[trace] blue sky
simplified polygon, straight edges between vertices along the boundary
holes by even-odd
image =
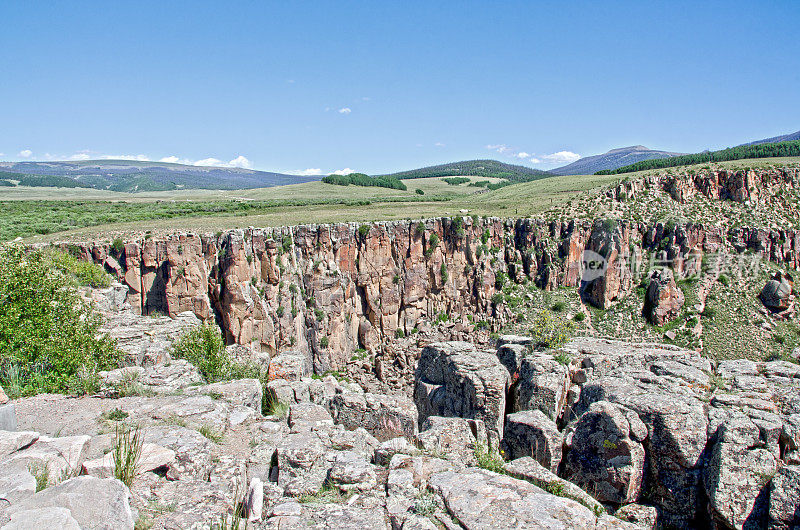
[[[800,129],[800,1],[743,2],[541,2],[349,1],[311,2],[35,2],[0,0],[0,160],[76,159],[126,156],[206,163],[222,163],[288,172],[326,173],[343,169],[380,173],[463,159],[492,158],[546,169],[615,147],[639,144],[652,148],[689,152],[724,147]]]

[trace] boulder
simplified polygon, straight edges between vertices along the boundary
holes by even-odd
[[[526,456],[512,461],[505,464],[504,469],[510,476],[527,481],[547,491],[559,491],[561,496],[573,499],[590,509],[595,513],[601,513],[606,510],[597,500],[573,483],[559,477],[530,456]]]
[[[395,454],[414,455],[420,454],[420,450],[409,442],[405,437],[398,437],[382,442],[374,452],[374,461],[376,465],[387,466]]]
[[[4,391],[2,387],[0,387],[0,405],[3,405],[9,402],[9,399]]]
[[[555,360],[552,355],[545,353],[533,353],[523,358],[519,371],[519,378],[514,393],[514,410],[540,410],[551,420],[556,421],[562,413],[566,400],[567,393],[571,383],[569,367]]]
[[[28,431],[15,432],[11,431],[4,431],[0,430],[0,459],[29,446],[39,439],[39,433]]]
[[[290,406],[289,408],[287,421],[290,428],[297,432],[303,429],[308,430],[319,428],[324,425],[333,426],[334,423],[330,413],[322,406],[311,403],[298,403]]]
[[[555,473],[558,469],[562,456],[563,435],[558,429],[556,424],[540,410],[522,411],[507,416],[502,446],[507,459],[513,460],[524,457],[533,457],[546,468]]]
[[[55,438],[41,436],[35,442],[23,449],[15,452],[0,461],[0,469],[4,466],[13,466],[19,464],[36,467],[47,471],[49,484],[57,483],[64,477],[79,472],[87,453],[90,436],[75,436]]]
[[[793,280],[791,276],[778,272],[764,286],[759,296],[763,304],[769,309],[775,311],[784,311],[790,308],[793,297]]]
[[[443,498],[448,510],[462,526],[471,529],[530,528],[566,529],[583,528],[596,528],[597,519],[592,511],[573,500],[553,495],[528,482],[477,468],[468,468],[464,472],[447,471],[431,475],[428,486]]]
[[[18,530],[41,529],[78,530],[82,529],[75,518],[73,518],[69,509],[61,507],[48,507],[27,510],[13,513],[8,523],[0,527],[0,530]]]
[[[343,451],[338,453],[330,470],[328,477],[331,483],[335,485],[342,491],[364,491],[374,488],[377,484],[377,480],[374,466],[367,461],[362,454],[351,451]]]
[[[144,443],[151,443],[174,451],[175,455],[174,461],[169,465],[167,477],[172,480],[182,480],[197,479],[208,476],[212,467],[212,442],[196,430],[174,425],[148,427],[144,432]]]
[[[130,492],[122,482],[116,479],[102,479],[86,476],[78,476],[45,489],[22,501],[8,508],[5,513],[12,518],[26,518],[23,513],[32,511],[39,512],[52,508],[65,508],[81,528],[133,529],[136,517],[130,506]]]
[[[170,466],[174,463],[176,455],[175,451],[152,443],[143,443],[142,448],[141,455],[136,467],[137,474],[158,470],[163,470],[167,472]],[[110,478],[114,476],[115,462],[111,452],[101,458],[85,461],[82,466],[84,474],[101,478]]]
[[[278,379],[283,379],[287,381],[297,381],[304,377],[309,376],[311,368],[310,363],[304,355],[297,353],[284,353],[276,356],[270,360],[270,364],[268,370],[268,381],[272,381]]]
[[[471,419],[482,420],[496,443],[503,431],[506,406],[506,394],[510,381],[509,373],[500,362],[495,352],[479,351],[470,343],[462,342],[442,342],[426,345],[421,354],[415,376],[414,398],[419,412],[419,419],[422,423],[430,416],[458,417]]]
[[[755,423],[743,415],[738,415],[720,426],[717,435],[717,441],[714,445],[703,473],[703,480],[708,497],[712,517],[727,527],[738,529],[749,527],[756,521],[764,521],[769,510],[769,482],[776,470],[778,459],[768,449],[761,447],[761,431]]]
[[[772,479],[770,487],[769,500],[768,528],[772,530],[787,530],[800,527],[800,466],[794,465],[788,465],[780,468]]]
[[[644,311],[645,316],[653,325],[660,326],[675,319],[684,305],[685,299],[683,292],[676,284],[673,273],[670,269],[657,269],[651,273],[649,285],[645,296]]]
[[[329,407],[335,423],[343,425],[346,429],[355,429],[361,426],[381,441],[385,441],[400,436],[411,438],[417,431],[417,408],[411,400],[402,396],[390,396],[370,393],[360,394],[349,392],[345,392],[335,395],[329,402]]]
[[[444,458],[456,461],[464,465],[477,465],[475,454],[476,449],[481,446],[485,452],[488,447],[486,427],[481,420],[467,420],[460,418],[447,418],[435,416],[430,416],[423,423],[419,434],[415,436],[414,440],[417,446],[430,454],[439,455]]]
[[[0,473],[0,511],[5,506],[9,504],[14,504],[33,495],[36,491],[37,484],[36,479],[31,473],[27,466],[21,463],[14,465],[4,465]]]
[[[197,388],[199,393],[207,393],[213,396],[217,396],[222,399],[233,405],[248,407],[253,409],[260,417],[263,391],[259,379],[240,379],[227,382],[220,382],[202,386]]]
[[[625,413],[622,408],[612,403],[600,401],[593,403],[587,412],[580,417],[574,431],[571,448],[567,455],[565,477],[593,495],[598,501],[619,504],[623,504],[636,501],[641,493],[645,459],[645,451],[640,441],[646,430],[634,413]]]

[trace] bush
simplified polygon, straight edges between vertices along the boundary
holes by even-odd
[[[78,277],[73,271],[81,272],[85,282],[86,271],[93,271],[87,276],[94,277],[97,267],[89,263],[76,268],[77,260],[62,253],[28,252],[16,245],[0,245],[0,385],[13,397],[44,392],[62,392],[83,387],[79,382],[95,380],[97,371],[116,368],[121,355],[112,339],[99,333],[101,319],[80,296],[76,288]]]
[[[573,329],[572,323],[555,317],[549,311],[541,310],[535,315],[532,322],[531,335],[533,339],[535,349],[553,349],[562,347],[571,337]]]
[[[329,344],[329,338],[326,336],[325,336],[320,339],[320,346],[323,348],[327,348]]]
[[[198,368],[200,372],[208,382],[220,381],[228,377],[232,371],[232,363],[225,349],[225,345],[219,329],[210,324],[203,324],[186,332],[173,343],[171,353],[173,357],[187,360]]]
[[[418,188],[415,191],[416,194],[420,195],[424,195],[424,191],[422,189]]]
[[[144,438],[139,428],[132,429],[124,426],[117,425],[113,446],[112,453],[114,465],[114,478],[118,479],[130,488],[137,473],[137,470],[142,453]]]
[[[115,238],[112,243],[111,245],[111,249],[113,253],[119,256],[123,252],[124,248],[124,242],[119,238]]]

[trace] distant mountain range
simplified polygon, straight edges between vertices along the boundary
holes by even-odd
[[[400,179],[408,179],[453,176],[470,176],[500,178],[514,182],[527,181],[553,176],[552,173],[524,166],[510,164],[488,159],[472,160],[449,163],[394,173],[380,176],[388,176]]]
[[[147,162],[116,160],[92,160],[86,161],[32,162],[0,162],[0,179],[20,181],[20,185],[75,187],[83,187],[125,192],[173,190],[178,189],[243,189],[268,187],[313,181],[321,178],[235,168],[206,167],[157,162]]]
[[[591,175],[598,171],[614,169],[645,160],[653,159],[666,158],[683,154],[649,149],[640,145],[613,149],[603,154],[585,157],[565,166],[550,170],[553,175]]]
[[[741,145],[755,145],[767,143],[772,143],[790,141],[800,140],[800,131],[788,134],[751,142]]]

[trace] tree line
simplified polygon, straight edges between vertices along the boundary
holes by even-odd
[[[383,176],[371,177],[362,173],[353,173],[346,175],[329,175],[320,179],[325,183],[343,186],[353,185],[357,186],[374,187],[381,187],[406,191],[408,187],[398,179],[393,177]]]

